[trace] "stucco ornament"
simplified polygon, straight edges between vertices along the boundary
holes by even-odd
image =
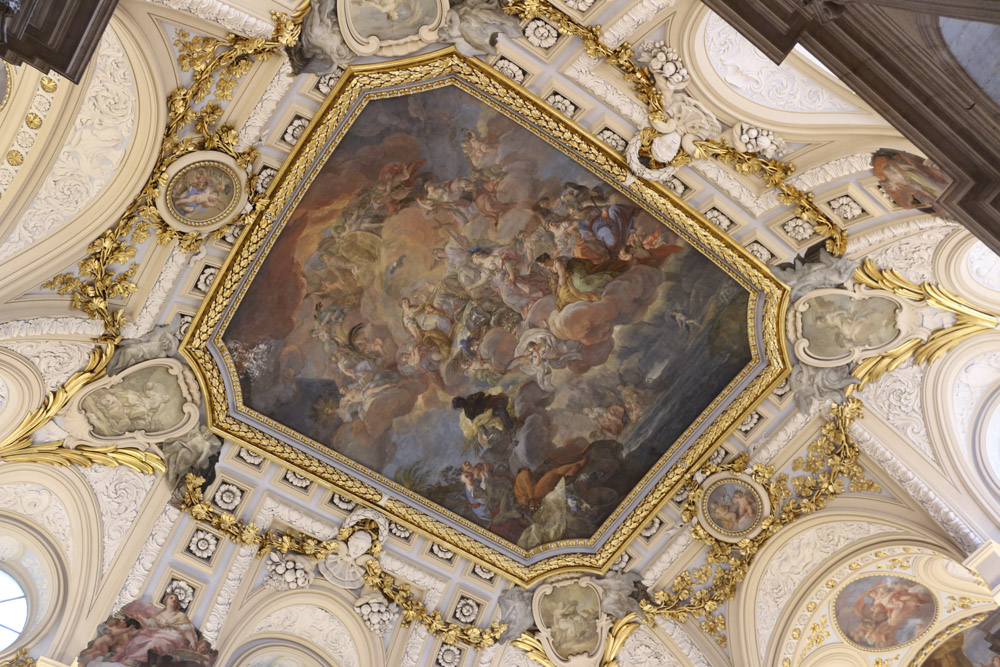
[[[367,530],[355,530],[344,540],[336,540],[338,548],[321,561],[318,568],[323,577],[332,583],[346,589],[356,589],[364,584],[365,564],[374,557],[370,553],[374,542],[372,536]],[[389,533],[389,523],[385,516],[370,508],[358,507],[346,519],[343,526],[345,532],[362,520],[371,520],[377,525],[379,543],[383,542]]]
[[[787,153],[787,145],[784,139],[773,132],[745,122],[738,122],[733,127],[731,131],[734,145],[741,151],[755,152],[761,156],[770,159],[779,157]]]
[[[361,617],[367,628],[380,637],[385,635],[399,615],[399,607],[395,604],[391,603],[380,593],[375,593],[358,598],[354,605],[355,612]]]
[[[655,79],[658,84],[669,90],[679,90],[684,88],[690,80],[689,74],[676,50],[668,46],[661,40],[654,41],[650,40],[642,43],[636,55],[636,59],[647,66],[653,74]]]
[[[639,177],[666,184],[677,171],[678,166],[671,164],[683,149],[689,156],[696,153],[695,141],[717,137],[722,131],[721,124],[705,106],[688,95],[679,91],[673,93],[664,110],[664,119],[649,118],[647,127],[635,136],[628,144],[625,151],[625,157],[630,169]],[[641,158],[642,150],[647,150],[653,159],[660,164],[647,166]]]
[[[102,445],[113,444],[121,446],[126,444],[143,448],[183,437],[198,426],[200,399],[196,380],[188,368],[174,359],[156,359],[142,362],[115,376],[94,382],[73,397],[66,406],[62,425],[71,436],[65,440],[68,447],[83,444]]]
[[[640,610],[638,598],[646,594],[640,575],[615,573],[603,577],[579,576],[557,577],[531,591],[515,588],[505,591],[500,600],[501,620],[509,625],[501,640],[513,638],[512,645],[525,650],[534,661],[561,667],[593,667],[612,663],[627,638],[640,626],[635,620]],[[533,627],[538,630],[534,634],[528,631]]]
[[[281,554],[271,551],[265,560],[265,568],[268,573],[263,582],[264,586],[277,591],[281,591],[293,589],[306,588],[311,584],[314,574],[315,563],[312,559],[304,555],[291,553]]]
[[[181,320],[179,316],[166,325],[156,327],[140,337],[123,340],[118,346],[107,367],[106,371],[108,376],[113,376],[120,373],[125,369],[148,360],[167,357],[176,354],[178,345],[181,337],[180,332]]]

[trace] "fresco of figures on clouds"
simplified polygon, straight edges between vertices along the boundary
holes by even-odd
[[[889,650],[908,643],[924,633],[936,619],[937,604],[933,595],[923,584],[902,577],[877,575],[862,577],[848,584],[838,596],[835,603],[836,624],[847,639],[856,645],[866,649]]]
[[[177,594],[169,593],[163,597],[163,606],[140,601],[131,602],[98,626],[97,636],[78,656],[79,667],[210,667],[216,663],[217,653],[208,641],[202,637],[190,619],[182,609]]]
[[[534,135],[459,89],[445,88],[369,103],[310,187],[255,278],[223,337],[239,372],[244,403],[524,549],[564,538],[589,537],[665,451],[750,360],[747,327],[748,294],[737,282],[628,199]]]
[[[1000,667],[1000,637],[988,634],[984,626],[990,622],[989,618],[981,624],[959,633],[946,640],[922,663],[922,667]],[[994,620],[992,626],[997,625]]]

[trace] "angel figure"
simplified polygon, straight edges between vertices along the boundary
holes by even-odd
[[[541,389],[549,393],[555,392],[556,388],[552,381],[553,370],[564,368],[570,361],[579,361],[583,359],[578,351],[579,343],[557,339],[549,330],[542,328],[532,328],[523,333],[515,350],[515,358],[509,363],[508,370],[515,367],[533,378]]]

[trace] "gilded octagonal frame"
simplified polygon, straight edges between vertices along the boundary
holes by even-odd
[[[676,492],[686,475],[698,469],[731,431],[786,375],[790,368],[784,338],[784,318],[789,290],[761,263],[664,187],[633,178],[621,157],[544,102],[479,61],[462,56],[452,48],[398,61],[349,68],[326,100],[269,187],[267,207],[242,234],[185,336],[181,350],[196,371],[207,401],[209,426],[217,433],[276,460],[411,527],[526,587],[553,574],[575,571],[605,572],[659,509]],[[361,473],[361,465],[243,406],[233,362],[222,341],[222,334],[255,272],[315,176],[369,100],[433,89],[448,85],[456,86],[504,114],[615,187],[670,227],[738,282],[749,294],[747,321],[751,361],[683,433],[591,538],[563,540],[523,550],[455,514],[450,524],[427,513],[424,499],[393,482],[369,471]],[[297,442],[322,452],[333,464],[288,443]],[[363,473],[378,484],[361,479]]]

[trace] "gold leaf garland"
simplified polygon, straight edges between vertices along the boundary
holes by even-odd
[[[491,647],[507,628],[506,624],[492,623],[486,629],[471,625],[446,622],[439,611],[429,612],[421,602],[415,599],[407,584],[398,584],[392,576],[381,569],[377,557],[381,550],[377,526],[371,520],[364,520],[340,530],[337,541],[324,541],[295,532],[276,533],[272,531],[263,531],[253,523],[244,522],[231,514],[219,511],[203,500],[202,486],[206,480],[190,473],[185,476],[185,491],[180,508],[197,521],[210,526],[232,542],[256,548],[256,556],[261,557],[272,550],[282,553],[294,551],[318,561],[337,551],[340,541],[345,541],[355,532],[361,530],[368,532],[372,539],[372,544],[367,553],[372,557],[367,561],[364,576],[365,584],[379,591],[391,602],[399,606],[403,624],[420,623],[433,635],[446,643],[462,642],[477,649]]]
[[[692,536],[708,545],[707,564],[682,573],[674,578],[669,589],[652,592],[652,602],[643,600],[641,605],[650,624],[659,615],[681,623],[693,617],[700,619],[700,627],[725,648],[725,616],[715,613],[723,603],[734,598],[757,553],[775,533],[798,518],[820,510],[831,500],[845,491],[879,491],[878,486],[866,477],[859,463],[860,449],[849,435],[849,426],[862,415],[862,404],[857,398],[849,398],[844,403],[831,407],[830,420],[823,426],[821,434],[809,447],[806,455],[792,462],[793,470],[805,472],[791,479],[791,490],[787,474],[775,475],[772,467],[757,464],[747,469],[748,457],[744,453],[728,464],[706,466],[701,471],[707,475],[723,472],[746,473],[766,489],[772,503],[772,514],[762,520],[762,531],[752,538],[746,538],[735,544],[718,540],[696,522],[692,527]],[[702,490],[696,482],[689,480],[686,484],[690,491],[682,516],[683,521],[693,521]]]
[[[652,600],[643,600],[640,604],[650,625],[658,615],[682,623],[691,618],[701,619],[699,626],[725,648],[726,617],[717,611],[722,604],[734,598],[757,553],[777,531],[800,517],[817,511],[846,490],[880,492],[879,486],[866,477],[859,463],[860,449],[849,435],[849,426],[862,415],[862,402],[850,397],[843,404],[834,405],[819,437],[809,447],[806,455],[792,462],[793,469],[805,473],[791,478],[792,490],[786,474],[775,475],[772,466],[755,465],[747,469],[748,458],[745,453],[727,464],[705,466],[701,471],[708,475],[724,471],[745,472],[766,488],[772,503],[772,514],[762,520],[763,531],[736,544],[719,541],[695,522],[691,535],[708,546],[707,564],[676,575],[669,589],[652,593]],[[447,643],[463,642],[477,649],[492,646],[507,627],[494,622],[486,628],[445,622],[438,611],[430,612],[412,596],[407,584],[397,584],[394,578],[383,571],[375,558],[381,548],[376,525],[364,521],[342,530],[337,539],[346,540],[355,530],[365,530],[372,536],[371,558],[366,564],[365,582],[400,607],[404,624],[419,622],[433,635]],[[256,547],[258,557],[272,549],[280,552],[297,551],[319,561],[338,549],[337,542],[324,542],[301,534],[264,532],[257,526],[217,510],[202,500],[202,478],[188,473],[181,509],[203,524],[208,524],[233,542]],[[617,667],[615,656],[629,635],[638,627],[633,613],[615,622],[601,667]],[[528,632],[511,642],[526,651],[532,660],[549,666],[541,643]],[[701,492],[698,483],[688,479],[687,486],[690,492],[683,514],[683,521],[692,521]]]
[[[914,302],[927,304],[954,314],[956,318],[954,324],[941,327],[930,332],[926,339],[912,338],[881,354],[862,360],[851,370],[851,375],[861,381],[857,384],[847,387],[845,393],[849,396],[856,390],[896,369],[911,358],[919,365],[932,363],[958,344],[980,333],[996,329],[1000,324],[1000,317],[976,307],[943,287],[926,282],[917,285],[893,269],[880,269],[867,257],[853,275],[853,280],[870,288],[887,291]]]
[[[36,663],[35,659],[28,657],[28,649],[21,649],[10,659],[0,662],[0,667],[35,667]]]
[[[668,121],[662,92],[656,85],[654,76],[647,67],[639,66],[633,61],[634,50],[627,41],[612,49],[601,40],[601,25],[585,26],[546,0],[510,0],[503,8],[505,12],[524,20],[543,18],[556,26],[559,32],[579,37],[588,56],[592,58],[602,58],[610,65],[618,69],[633,88],[638,98],[648,109],[650,122],[654,125]],[[779,190],[778,198],[781,203],[795,206],[797,216],[812,224],[816,233],[827,237],[826,250],[839,257],[847,251],[847,233],[816,206],[813,195],[790,185],[786,179],[794,170],[794,165],[773,159],[763,159],[754,152],[742,152],[720,140],[694,141],[696,148],[695,159],[714,159],[726,164],[732,164],[740,174],[760,175],[768,186]],[[650,145],[659,133],[652,126],[640,129],[644,157],[651,158]],[[672,166],[679,167],[691,161],[691,157],[682,148],[671,162]]]
[[[238,133],[230,123],[215,127],[223,111],[217,100],[230,100],[237,82],[257,59],[265,60],[298,40],[307,3],[296,12],[294,18],[272,11],[275,27],[271,38],[246,38],[230,34],[222,39],[201,36],[192,38],[184,31],[179,31],[175,43],[179,51],[178,61],[182,71],[193,72],[192,84],[175,89],[168,98],[168,117],[155,166],[138,196],[130,203],[115,225],[89,244],[87,256],[78,263],[78,272],[59,274],[41,286],[71,297],[70,306],[101,322],[105,331],[96,341],[87,366],[45,397],[42,406],[28,414],[13,432],[0,441],[0,461],[27,461],[63,465],[124,465],[148,474],[165,469],[161,456],[134,448],[80,446],[74,449],[64,448],[61,442],[32,445],[32,434],[49,421],[84,386],[102,377],[119,342],[126,322],[124,307],[113,302],[126,299],[138,289],[132,280],[137,267],[132,261],[138,246],[150,237],[149,226],[154,226],[161,245],[177,239],[182,250],[195,253],[208,238],[220,238],[236,225],[243,225],[267,206],[267,199],[257,194],[249,196],[252,210],[209,235],[178,232],[163,220],[154,203],[165,184],[167,168],[182,156],[198,150],[217,150],[234,158],[239,167],[246,169],[258,155],[257,149],[237,150]],[[256,176],[251,174],[246,181],[247,191],[254,193]],[[198,137],[181,137],[182,130],[192,125]],[[212,93],[215,99],[194,110]]]

